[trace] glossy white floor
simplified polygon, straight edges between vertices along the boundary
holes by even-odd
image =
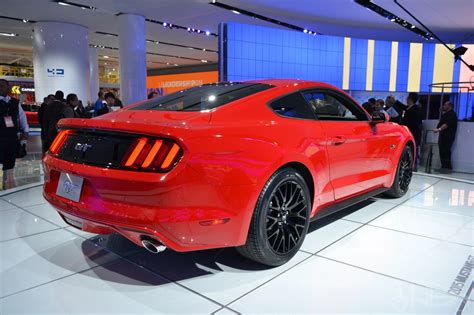
[[[415,175],[409,193],[402,199],[374,199],[352,207],[334,217],[313,223],[301,251],[288,263],[278,268],[267,268],[242,259],[233,249],[214,250],[190,253],[176,253],[168,250],[159,255],[153,255],[121,238],[92,235],[68,227],[42,198],[40,185],[0,197],[0,314],[23,313],[111,313],[207,313],[229,314],[236,313],[411,313],[474,314],[473,272],[474,258],[474,184]]]

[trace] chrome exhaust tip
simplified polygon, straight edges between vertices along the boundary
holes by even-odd
[[[146,237],[142,239],[142,246],[150,252],[157,254],[164,251],[167,247],[160,242],[154,239]]]

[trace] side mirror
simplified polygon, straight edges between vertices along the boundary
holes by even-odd
[[[371,117],[371,124],[377,124],[386,122],[390,120],[390,119],[389,115],[385,112],[374,112]]]

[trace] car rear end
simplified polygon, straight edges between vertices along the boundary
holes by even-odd
[[[209,180],[201,166],[211,163],[194,155],[203,145],[199,134],[206,134],[212,112],[208,110],[188,111],[161,111],[138,106],[92,119],[66,119],[59,122],[60,131],[44,159],[45,175],[44,196],[52,204],[67,223],[81,230],[99,234],[120,233],[138,245],[143,246],[143,241],[151,240],[177,251],[185,251],[239,245],[246,241],[246,228],[242,222],[249,220],[249,214],[242,210],[253,207],[250,196],[256,193],[253,185],[240,185],[235,188],[228,185],[219,185]]]

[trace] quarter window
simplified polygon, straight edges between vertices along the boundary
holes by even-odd
[[[283,97],[271,103],[270,106],[274,111],[276,113],[282,116],[294,118],[309,119],[314,119],[315,117],[305,100],[301,94],[302,93],[296,92]]]
[[[306,100],[307,101],[318,120],[327,120],[350,121],[367,120],[367,117],[363,111],[354,104],[350,103],[342,98],[337,97],[331,93],[323,92],[317,91],[319,92],[304,92],[303,95]]]

